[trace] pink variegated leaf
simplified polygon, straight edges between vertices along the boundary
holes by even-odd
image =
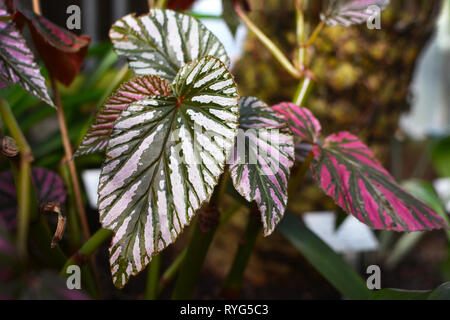
[[[14,20],[6,20],[0,19],[0,89],[16,83],[23,87],[27,91],[48,104],[54,106],[46,88],[45,80],[41,74],[39,66],[37,65],[33,54],[27,45],[23,36],[16,26]],[[9,15],[6,9],[0,9],[0,17],[8,17]]]
[[[240,109],[239,130],[230,164],[230,170],[233,183],[237,191],[249,202],[255,201],[261,213],[261,218],[266,236],[271,234],[283,216],[287,203],[287,186],[290,174],[290,170],[294,162],[294,139],[285,121],[281,118],[267,105],[254,97],[244,97],[239,100]],[[248,137],[248,144],[245,143]]]
[[[64,203],[66,198],[66,193],[63,181],[56,173],[44,168],[32,168],[31,176],[33,185],[34,186],[39,204],[44,204],[50,202]],[[5,171],[0,173],[0,220],[2,220],[8,229],[13,229],[16,225],[17,201],[16,190],[12,171]]]
[[[312,165],[313,176],[321,188],[344,210],[372,228],[377,229],[401,231],[412,231],[448,228],[444,220],[422,201],[413,196],[395,182],[391,176],[382,166],[365,144],[356,137],[347,132],[342,132],[328,136],[323,146],[315,147],[317,156]]]
[[[170,83],[156,76],[142,76],[131,80],[121,85],[119,89],[105,102],[105,104],[97,114],[95,121],[85,136],[81,144],[75,154],[75,156],[90,154],[96,152],[105,150],[115,121],[126,108],[132,103],[149,96],[160,95],[170,95],[171,91]]]
[[[370,18],[377,14],[389,4],[389,0],[328,0],[325,10],[321,14],[321,20],[327,24],[333,26],[340,25],[348,27],[353,24],[360,24],[366,22]]]
[[[278,115],[287,121],[289,125],[291,130],[296,138],[296,143],[300,142],[316,143],[319,136],[321,130],[321,126],[319,122],[309,110],[305,108],[297,106],[293,103],[288,102],[284,102],[271,107]]]

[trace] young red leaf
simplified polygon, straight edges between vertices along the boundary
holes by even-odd
[[[107,100],[101,110],[97,113],[95,121],[92,125],[75,154],[75,156],[83,155],[105,150],[115,121],[126,108],[132,103],[142,99],[148,96],[161,95],[170,95],[171,91],[170,83],[156,76],[141,76],[133,79],[121,85],[119,89]]]
[[[338,205],[364,223],[375,229],[402,231],[415,231],[448,228],[443,219],[424,203],[410,194],[396,183],[389,173],[385,170],[369,149],[356,137],[347,132],[339,132],[328,137],[325,141],[324,146],[315,146],[317,157],[311,165],[314,178],[322,189],[335,200]]]
[[[190,8],[195,1],[196,0],[169,0],[167,4],[167,8],[173,10],[186,10]]]
[[[82,66],[90,41],[90,37],[85,35],[79,36],[69,31],[54,24],[45,18],[27,10],[16,13],[16,20],[21,21],[25,21],[29,26],[35,46],[51,75],[66,86],[70,85]]]
[[[272,108],[276,113],[287,121],[292,131],[297,138],[299,140],[303,142],[316,143],[319,136],[321,130],[321,126],[319,122],[312,114],[308,109],[301,107],[289,102],[285,102],[274,106]]]

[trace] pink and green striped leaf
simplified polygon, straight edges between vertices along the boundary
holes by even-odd
[[[321,126],[319,122],[312,114],[308,109],[298,106],[293,103],[288,102],[284,102],[271,107],[279,116],[287,121],[289,125],[291,130],[294,134],[297,142],[303,142],[316,143],[320,134]]]
[[[94,122],[85,136],[81,144],[75,154],[75,156],[84,155],[105,150],[111,133],[113,128],[114,123],[121,113],[132,103],[142,99],[148,96],[161,95],[171,95],[171,90],[170,83],[162,79],[155,76],[142,76],[131,80],[121,85],[119,89],[105,102],[105,104],[97,114]]]
[[[325,10],[320,15],[322,21],[329,25],[334,26],[341,25],[347,27],[354,24],[360,24],[366,22],[371,17],[378,13],[378,10],[382,10],[389,4],[389,0],[328,0]],[[371,6],[373,6],[380,8],[375,10]]]
[[[249,202],[255,201],[261,213],[261,219],[263,224],[265,237],[270,235],[283,216],[287,203],[287,186],[290,174],[290,170],[294,162],[294,145],[293,136],[285,122],[267,105],[254,97],[244,97],[239,100],[240,109],[239,130],[230,164],[230,170],[233,183],[237,191]]]
[[[126,16],[117,21],[112,27],[109,34],[116,52],[119,56],[128,58],[131,69],[138,75],[147,75],[152,74],[171,81],[175,78],[180,68],[186,64],[205,56],[213,56],[219,59],[228,67],[230,62],[225,50],[219,40],[194,17],[170,10],[153,9],[149,14],[137,17],[132,14]]]
[[[197,209],[209,200],[220,176],[223,172],[225,163],[232,149],[237,131],[239,113],[237,88],[232,76],[225,65],[215,57],[208,56],[188,64],[181,68],[172,84],[172,94],[147,97],[131,104],[117,119],[107,147],[106,157],[102,167],[98,191],[99,195],[98,205],[102,226],[115,232],[110,249],[110,264],[114,284],[120,288],[126,284],[130,276],[136,274],[145,268],[155,254],[174,242],[185,226],[189,224]]]
[[[34,186],[39,204],[44,204],[50,202],[64,203],[66,199],[66,193],[63,181],[59,175],[45,168],[39,168],[32,168],[31,175],[33,186]],[[0,219],[9,230],[15,228],[16,224],[17,202],[16,190],[12,171],[5,171],[0,173]]]
[[[4,88],[17,83],[30,93],[50,105],[54,106],[47,89],[44,78],[41,73],[39,67],[36,62],[33,54],[27,45],[25,39],[12,20],[4,21],[0,18],[0,88]],[[9,15],[6,9],[0,9],[0,17],[8,17]]]
[[[331,135],[326,139],[324,145],[315,147],[317,156],[311,166],[314,178],[322,189],[344,210],[372,228],[377,229],[401,231],[412,231],[448,228],[444,220],[423,202],[413,196],[395,182],[391,175],[386,171],[368,148],[356,137],[347,132],[340,132]]]

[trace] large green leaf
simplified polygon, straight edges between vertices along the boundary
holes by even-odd
[[[113,279],[116,287],[123,287],[131,275],[138,274],[150,261],[152,256],[173,242],[192,218],[194,214],[210,197],[232,149],[237,131],[238,112],[238,92],[232,76],[223,63],[214,57],[208,56],[186,65],[180,70],[173,83],[171,96],[155,96],[146,98],[131,104],[117,119],[107,147],[106,158],[102,168],[99,186],[99,205],[100,219],[103,227],[115,231],[110,251],[110,261]]]
[[[120,56],[127,57],[131,68],[139,75],[153,74],[170,81],[174,79],[179,69],[185,64],[196,60],[204,56],[215,56],[228,67],[230,62],[223,46],[213,34],[208,30],[196,19],[190,16],[170,10],[164,10],[154,9],[148,14],[137,18],[132,14],[126,16],[116,22],[112,27],[109,34],[116,52]]]
[[[240,99],[240,109],[239,130],[230,167],[231,175],[236,190],[249,202],[255,201],[261,213],[265,236],[271,234],[283,216],[287,203],[287,186],[290,174],[290,170],[294,161],[294,145],[293,136],[284,120],[277,115],[269,106],[254,97],[245,97]],[[248,137],[248,143],[245,142]]]

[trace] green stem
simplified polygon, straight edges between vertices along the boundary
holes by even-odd
[[[174,290],[172,295],[172,299],[177,300],[182,300],[191,299],[202,267],[215,232],[212,230],[208,232],[203,232],[200,228],[197,220],[194,225],[194,231],[188,247],[186,255],[182,263],[179,275],[176,282]]]
[[[75,198],[77,207],[77,212],[80,219],[83,232],[86,239],[90,238],[90,232],[84,205],[81,192],[81,188],[75,163],[72,159],[73,155],[67,126],[61,99],[56,79],[54,77],[50,77],[52,87],[54,96],[54,100],[56,104],[57,110],[58,121],[59,125],[65,153],[68,164],[70,174]]]
[[[19,204],[18,221],[18,246],[20,254],[22,258],[26,257],[27,250],[27,239],[29,235],[38,244],[42,251],[46,253],[53,261],[57,267],[61,267],[67,259],[65,255],[59,247],[51,249],[50,244],[52,237],[50,230],[46,226],[45,219],[39,217],[39,210],[35,191],[31,183],[31,168],[29,167],[32,157],[31,150],[9,106],[5,100],[0,99],[0,114],[11,135],[15,140],[22,154],[28,155],[19,163],[19,171],[13,162],[13,168],[15,179],[18,190],[18,200]],[[27,190],[29,192],[22,192]]]
[[[191,299],[195,288],[195,285],[199,277],[202,266],[215,233],[217,227],[211,227],[208,231],[201,227],[201,221],[197,220],[193,227],[193,234],[188,247],[186,255],[182,263],[180,273],[176,282],[174,290],[172,294],[172,299],[176,300],[185,299]],[[217,208],[224,193],[229,175],[229,171],[226,171],[221,177],[207,208],[202,209],[198,216],[206,211],[214,212],[218,215],[220,215]],[[220,216],[215,216],[211,219],[217,219],[217,225],[219,224]]]
[[[249,215],[245,233],[240,243],[232,265],[222,288],[222,296],[226,299],[236,299],[239,295],[243,280],[245,270],[248,264],[250,257],[255,245],[256,240],[262,229],[262,225],[259,216],[260,216],[259,211],[255,203],[252,203],[252,208]]]
[[[297,39],[298,53],[297,62],[298,66],[297,66],[300,70],[304,70],[305,66],[306,54],[305,40],[306,36],[305,22],[304,15],[304,0],[295,0],[296,12],[296,31]]]
[[[153,300],[157,298],[158,292],[158,282],[160,273],[161,265],[161,253],[152,258],[152,260],[148,267],[147,278],[146,288],[144,298],[146,300]]]
[[[102,244],[106,241],[112,237],[113,233],[111,230],[105,229],[100,229],[89,239],[84,244],[71,258],[67,260],[63,268],[61,269],[60,273],[63,277],[67,275],[66,270],[68,266],[73,265],[77,265],[82,266],[88,259],[100,246]]]
[[[187,246],[176,258],[172,263],[166,270],[160,279],[159,282],[157,290],[157,295],[159,296],[168,284],[171,282],[178,272],[181,266],[182,265],[187,253]]]
[[[294,104],[298,105],[299,106],[303,106],[312,88],[313,83],[310,77],[305,77],[300,81],[296,92],[293,99]]]
[[[71,251],[75,250],[81,246],[83,241],[82,237],[82,233],[76,211],[76,203],[75,199],[73,195],[73,190],[69,170],[66,164],[61,164],[60,169],[61,176],[65,183],[67,189],[68,199],[67,213],[68,219],[68,226],[69,246]]]
[[[316,40],[318,37],[320,33],[325,26],[324,22],[322,20],[316,27],[313,32],[308,41],[306,45],[307,47],[313,45]]]
[[[163,274],[159,282],[158,286],[157,295],[159,296],[168,284],[171,282],[178,272],[180,268],[187,253],[187,248],[185,248],[176,258]],[[236,202],[222,214],[221,214],[219,227],[218,225],[216,232],[220,230],[229,220],[233,215],[236,212],[242,207],[242,203]]]
[[[7,126],[20,151],[20,157],[18,177],[16,185],[18,206],[18,216],[17,237],[16,241],[18,253],[22,260],[26,260],[27,256],[27,247],[31,210],[31,201],[30,197],[31,191],[31,163],[33,158],[31,149],[28,144],[10,108],[7,102],[3,98],[0,101],[0,113],[6,126]]]
[[[236,6],[236,12],[241,19],[245,24],[249,30],[253,32],[256,36],[263,44],[273,55],[285,69],[288,72],[295,78],[299,79],[301,76],[301,74],[297,68],[295,68],[289,60],[278,47],[278,46],[267,37],[249,18],[244,12],[240,6]]]

